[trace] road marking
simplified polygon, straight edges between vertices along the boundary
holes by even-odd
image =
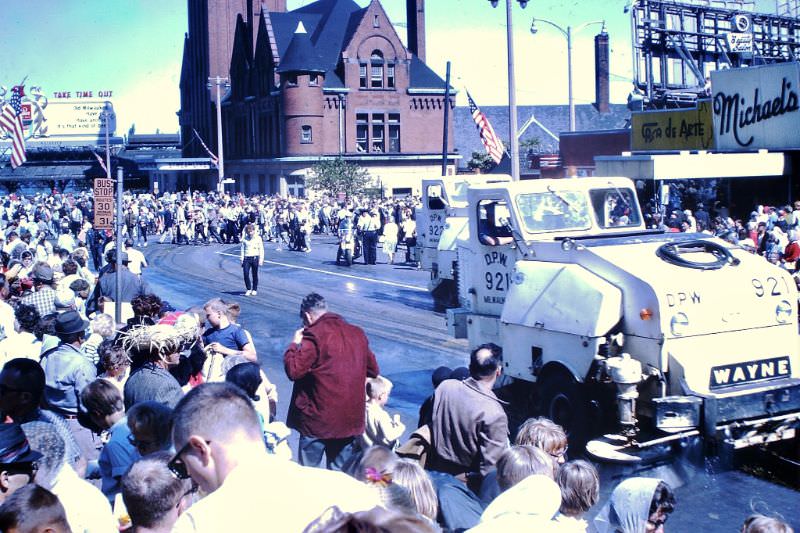
[[[327,271],[327,270],[301,266],[278,262],[264,259],[264,263],[291,268],[326,274],[335,276],[382,284],[424,292],[429,290],[426,288],[389,281],[335,272]],[[216,253],[220,255],[238,258],[241,256],[234,254],[218,251]]]

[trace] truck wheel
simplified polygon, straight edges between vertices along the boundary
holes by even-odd
[[[590,434],[589,404],[582,384],[578,383],[566,370],[557,370],[546,374],[539,380],[541,399],[540,413],[563,427],[568,436],[570,449],[574,451],[583,451]]]
[[[338,265],[340,265],[343,253],[341,248],[340,246],[337,250],[336,263]]]

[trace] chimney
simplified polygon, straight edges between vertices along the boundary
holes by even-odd
[[[599,113],[607,113],[610,111],[609,104],[610,97],[609,54],[609,38],[608,33],[603,30],[594,38],[595,48],[595,74],[596,96],[595,106]]]
[[[262,10],[269,12],[287,12],[286,0],[262,0],[261,2]]]
[[[424,5],[424,0],[406,0],[407,30],[408,50],[424,62],[425,60],[425,28]]]

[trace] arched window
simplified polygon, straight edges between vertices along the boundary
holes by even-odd
[[[309,125],[301,125],[301,144],[312,144],[312,127]]]
[[[378,50],[374,50],[371,55],[370,60],[371,73],[370,80],[370,88],[383,88],[384,84],[384,58],[382,53]]]

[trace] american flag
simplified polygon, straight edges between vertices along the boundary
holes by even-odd
[[[27,160],[23,126],[22,121],[22,113],[21,98],[23,94],[23,87],[20,85],[12,88],[12,95],[10,101],[4,105],[0,114],[0,128],[9,132],[12,141],[11,152],[11,162],[12,168],[16,168],[20,166]]]
[[[503,156],[504,148],[502,141],[497,136],[487,118],[474,101],[467,90],[468,103],[472,117],[475,122],[481,138],[482,143],[487,152],[495,162],[495,164],[499,164]]]
[[[219,159],[211,151],[200,136],[196,129],[193,128],[193,132],[202,146],[208,154],[210,158],[211,162],[214,166],[218,166]]]

